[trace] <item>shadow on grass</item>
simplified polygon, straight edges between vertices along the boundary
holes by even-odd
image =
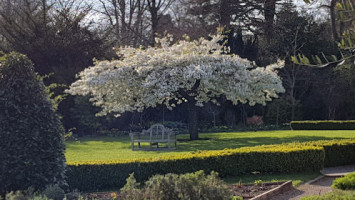
[[[225,138],[221,139],[219,138],[215,138],[208,140],[201,140],[185,142],[179,142],[177,151],[183,152],[187,151],[206,150],[219,150],[227,148],[237,148],[251,146],[266,145],[277,144],[297,142],[302,142],[322,140],[342,139],[344,138],[331,138],[327,137],[309,136],[294,136],[292,137],[283,138],[273,137],[252,137],[230,138]]]

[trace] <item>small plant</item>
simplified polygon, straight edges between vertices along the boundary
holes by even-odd
[[[6,200],[27,200],[28,198],[24,193],[20,191],[16,191],[16,192],[11,191],[11,192],[6,194],[5,199]]]
[[[240,188],[242,187],[242,181],[240,179],[238,183],[237,182],[237,187]]]
[[[345,176],[341,178],[338,178],[333,182],[332,187],[343,190],[354,190],[355,188],[355,172],[351,173],[350,173]]]
[[[233,196],[232,200],[243,200],[243,197],[239,196]]]
[[[262,185],[262,180],[255,180],[254,183],[257,187],[258,186]]]
[[[49,187],[48,185],[44,191],[43,190],[43,195],[44,195],[50,199],[57,200],[63,200],[65,196],[65,193],[63,189],[62,189],[57,185],[49,185]]]

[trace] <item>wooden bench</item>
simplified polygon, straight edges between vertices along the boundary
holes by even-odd
[[[131,144],[132,150],[169,150],[176,149],[176,136],[173,132],[173,131],[165,127],[161,124],[153,124],[149,129],[145,130],[144,130],[140,133],[132,133],[130,134],[131,140]],[[141,143],[149,143],[149,148],[146,148],[142,147]],[[159,147],[159,143],[167,143],[167,147],[161,148],[163,147]],[[156,148],[152,148],[155,147],[156,145]]]

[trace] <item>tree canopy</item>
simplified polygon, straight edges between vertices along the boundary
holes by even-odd
[[[250,102],[249,105],[262,104],[275,98],[284,91],[281,80],[274,69],[283,67],[283,62],[279,62],[263,68],[254,66],[253,63],[236,55],[223,54],[225,48],[219,42],[223,37],[215,35],[211,40],[201,39],[197,41],[190,41],[184,40],[171,45],[172,37],[167,37],[157,40],[158,47],[148,47],[144,49],[138,49],[130,47],[119,48],[118,53],[120,59],[111,61],[96,61],[95,65],[81,72],[77,81],[72,84],[68,92],[74,95],[92,95],[91,102],[103,108],[97,115],[105,115],[109,113],[121,114],[127,111],[142,111],[147,108],[156,106],[163,103],[170,109],[186,101],[191,107],[204,105],[202,103],[211,102],[218,104],[218,99],[223,96],[234,104]],[[190,131],[191,139],[198,139],[197,128]],[[188,120],[193,121],[191,114],[194,109],[189,109],[190,115]]]

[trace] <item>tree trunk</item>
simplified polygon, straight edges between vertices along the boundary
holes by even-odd
[[[156,0],[148,0],[148,9],[150,13],[151,17],[152,31],[152,38],[151,45],[154,46],[155,44],[155,40],[158,27],[158,20],[159,22],[158,13],[159,7],[157,5]],[[159,0],[159,2],[158,5],[160,2]]]
[[[276,9],[276,1],[278,0],[266,0],[264,6],[264,19],[265,17],[264,31],[265,37],[268,43],[270,42],[273,35],[273,30],[274,20]]]
[[[190,97],[188,100],[188,104],[189,120],[189,128],[190,140],[197,140],[199,139],[198,132],[198,117],[197,108],[195,104],[196,102],[194,99],[194,97]]]
[[[332,0],[329,8],[330,8],[331,25],[332,32],[333,38],[336,41],[338,41],[339,38],[338,37],[336,25],[336,15],[335,8],[337,1],[338,0]]]

